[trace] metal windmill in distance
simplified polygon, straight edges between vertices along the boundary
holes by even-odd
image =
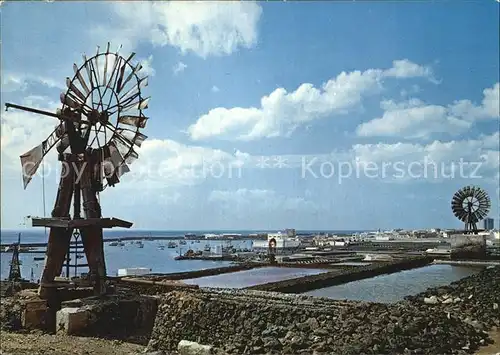
[[[89,59],[83,54],[84,63],[79,67],[74,63],[74,78],[66,78],[67,91],[60,96],[62,107],[54,113],[8,103],[5,109],[14,108],[60,119],[55,129],[42,143],[21,156],[24,188],[28,185],[46,154],[55,146],[62,166],[59,188],[51,218],[32,218],[32,226],[50,227],[45,265],[41,276],[39,293],[41,297],[47,298],[58,284],[54,282],[55,277],[61,274],[63,264],[69,249],[71,237],[75,231],[81,235],[89,270],[90,277],[96,294],[105,294],[106,269],[103,246],[103,228],[123,227],[130,228],[133,223],[114,218],[102,218],[98,194],[108,186],[113,186],[118,183],[121,176],[129,171],[128,165],[139,157],[133,147],[139,147],[147,137],[139,131],[145,127],[147,119],[142,112],[148,107],[149,98],[142,98],[141,89],[147,85],[147,77],[138,77],[142,64],[132,64],[134,52],[126,59],[117,53],[110,53],[109,42],[106,51],[101,53],[98,46],[96,55]],[[73,201],[73,215],[69,216]],[[80,212],[83,206],[83,218]]]
[[[465,233],[477,233],[477,223],[485,217],[487,216],[491,206],[491,202],[489,196],[482,188],[474,186],[466,186],[455,193],[451,202],[452,211],[458,219],[465,223]]]

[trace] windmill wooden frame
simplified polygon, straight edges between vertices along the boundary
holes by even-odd
[[[48,152],[55,146],[62,166],[60,181],[54,207],[50,218],[32,218],[32,225],[50,228],[45,265],[41,276],[39,293],[42,298],[49,298],[52,290],[59,285],[53,279],[61,274],[65,257],[69,250],[70,239],[76,229],[81,235],[90,277],[96,296],[106,292],[106,266],[103,245],[103,228],[123,227],[130,228],[133,223],[115,218],[103,218],[98,194],[107,187],[117,185],[122,175],[130,171],[128,165],[138,158],[135,147],[139,147],[147,137],[139,131],[145,127],[148,118],[142,113],[148,106],[149,98],[142,98],[141,88],[148,85],[147,76],[139,77],[142,64],[131,64],[135,53],[126,58],[119,55],[119,50],[112,53],[108,42],[106,51],[100,52],[98,46],[96,55],[88,59],[83,55],[84,64],[79,67],[73,64],[74,74],[73,78],[66,78],[67,91],[60,95],[62,107],[54,113],[24,106],[7,103],[6,109],[13,108],[56,118],[60,121],[46,140],[20,157],[23,170],[23,180],[25,190]]]

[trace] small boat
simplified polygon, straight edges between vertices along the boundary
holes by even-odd
[[[45,260],[45,257],[34,257],[34,259],[32,260],[37,261],[41,261]]]
[[[110,241],[109,246],[118,246],[118,242],[114,241],[116,242],[111,242]]]
[[[204,248],[205,253],[206,252],[210,252],[211,249],[209,244],[206,244]]]
[[[165,246],[163,245],[159,245],[158,248],[160,250],[164,250],[165,248]]]
[[[181,245],[185,245],[188,243],[184,240],[182,240],[178,243]]]
[[[144,245],[140,240],[138,244],[137,242],[137,245],[139,248],[143,248],[144,246]]]
[[[171,241],[171,242],[168,243],[168,248],[176,248],[177,246],[177,244],[176,243]]]

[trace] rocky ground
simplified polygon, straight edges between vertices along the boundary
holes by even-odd
[[[181,339],[215,346],[219,354],[443,354],[495,354],[500,351],[500,309],[500,266],[443,287],[435,288],[392,305],[360,302],[335,301],[307,296],[243,290],[228,290],[174,291],[162,296],[151,338],[147,350],[151,352],[158,351],[162,354],[174,354]],[[5,331],[19,319],[15,301],[6,302],[2,299],[0,347],[4,354],[136,354],[145,348],[138,345],[104,339],[51,336],[38,333],[22,334]]]
[[[450,285],[430,289],[418,295],[406,297],[407,301],[422,308],[434,311],[446,312],[458,317],[463,321],[471,325],[480,330],[487,330],[493,327],[500,327],[500,267],[486,269],[482,272],[452,283]]]
[[[253,294],[251,298],[233,291],[226,294],[205,292],[205,294],[171,293],[160,307],[149,346],[150,350],[165,350],[174,349],[177,343],[183,339],[214,345],[231,354],[312,354],[462,354],[473,353],[480,345],[489,343],[488,335],[463,322],[455,316],[412,305],[408,302],[389,305],[369,303],[335,302],[300,296]]]
[[[486,330],[490,330],[495,336],[500,318],[498,307],[500,296],[500,266],[452,284],[448,287],[437,288],[392,305],[352,302],[341,302],[302,296],[231,290],[222,291],[208,290],[201,292],[175,292],[164,296],[158,312],[149,348],[159,350],[173,349],[181,339],[214,345],[229,353],[344,354],[463,354],[472,353],[492,342]]]
[[[117,341],[83,337],[58,336],[39,333],[31,333],[25,334],[0,331],[0,354],[7,355],[7,354],[18,355],[24,354],[37,355],[66,355],[70,354],[79,355],[137,355],[142,353],[144,347],[139,345]]]

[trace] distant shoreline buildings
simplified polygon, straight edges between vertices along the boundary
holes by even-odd
[[[483,220],[484,226],[484,230],[491,231],[489,230],[494,230],[494,219],[492,218],[486,218]]]

